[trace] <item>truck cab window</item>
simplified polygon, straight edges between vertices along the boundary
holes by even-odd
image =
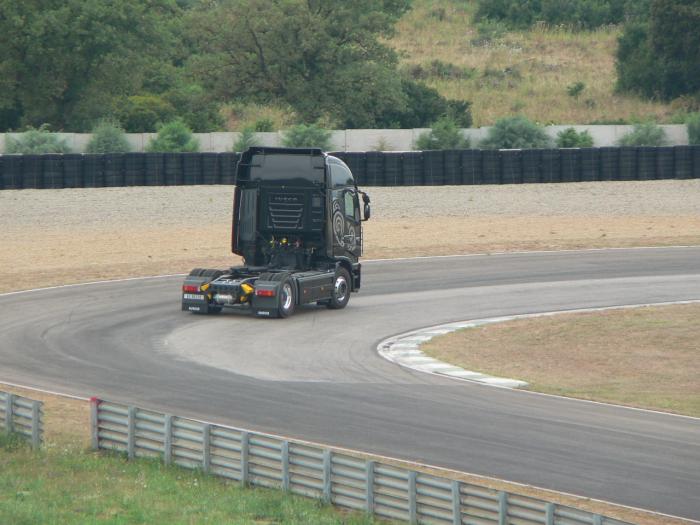
[[[342,165],[338,164],[330,164],[331,178],[331,185],[333,189],[335,189],[349,186],[354,187],[355,183],[353,176],[349,169]]]

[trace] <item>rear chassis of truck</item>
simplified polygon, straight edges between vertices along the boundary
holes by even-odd
[[[351,191],[356,204],[358,191],[350,171],[341,161],[316,149],[291,149],[254,147],[245,152],[237,166],[232,235],[232,251],[243,258],[245,265],[224,270],[195,269],[188,275],[182,287],[182,310],[200,314],[220,313],[223,308],[246,306],[251,308],[256,315],[266,317],[288,317],[294,310],[296,305],[317,303],[338,309],[345,307],[351,292],[359,290],[361,281],[361,266],[358,259],[362,249],[358,209],[355,230],[337,231],[345,226],[338,224],[339,198]],[[341,174],[341,184],[331,186],[331,172]]]

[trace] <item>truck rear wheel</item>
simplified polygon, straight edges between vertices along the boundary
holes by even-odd
[[[350,278],[349,274],[345,268],[339,267],[336,271],[334,283],[331,298],[327,304],[328,308],[333,309],[342,309],[348,304],[350,296]]]
[[[278,304],[278,314],[280,318],[285,318],[290,316],[294,312],[296,299],[293,285],[290,279],[285,279],[279,287]]]

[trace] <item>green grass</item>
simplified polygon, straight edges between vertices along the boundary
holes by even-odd
[[[355,525],[377,523],[371,518],[361,513],[343,513],[318,501],[286,494],[282,491],[248,488],[197,472],[166,466],[155,460],[127,461],[123,456],[85,451],[75,447],[65,447],[49,444],[44,451],[34,452],[14,439],[3,436],[0,440],[0,523],[17,525],[54,524],[201,524],[300,524]]]

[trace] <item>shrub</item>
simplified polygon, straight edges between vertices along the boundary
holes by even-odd
[[[156,95],[139,95],[130,97],[127,100],[119,115],[119,120],[123,124],[126,131],[138,133],[145,132],[152,132],[156,131],[159,124],[170,121],[175,118],[176,111],[172,104],[161,97]]]
[[[662,146],[668,143],[665,131],[659,126],[651,121],[646,123],[635,124],[633,130],[621,138],[617,143],[621,146]]]
[[[475,19],[479,21],[487,19],[504,21],[509,27],[520,28],[528,27],[538,22],[543,22],[549,25],[564,25],[579,29],[590,29],[608,24],[617,24],[624,20],[626,12],[633,8],[634,1],[620,0],[534,0],[525,2],[521,0],[479,0]]]
[[[434,123],[430,131],[421,134],[416,141],[415,148],[419,150],[458,149],[464,149],[470,146],[469,139],[464,136],[453,119],[447,117],[443,117]]]
[[[283,140],[283,145],[287,147],[308,147],[319,148],[326,151],[331,150],[331,132],[322,128],[316,124],[299,124],[290,128],[284,133]]]
[[[125,153],[131,150],[130,145],[127,140],[124,131],[118,123],[112,120],[102,120],[92,129],[92,136],[86,147],[86,153]]]
[[[233,148],[233,152],[242,152],[246,150],[250,147],[260,145],[259,141],[253,128],[247,127],[242,130],[240,137],[234,142]]]
[[[587,130],[578,133],[574,128],[570,127],[558,133],[556,141],[556,146],[560,148],[573,148],[592,147],[594,142],[593,138]]]
[[[489,131],[487,137],[480,143],[480,147],[487,149],[514,149],[545,148],[551,146],[551,141],[542,127],[522,116],[500,118]]]
[[[10,154],[38,154],[61,153],[70,153],[71,150],[65,139],[60,138],[58,134],[49,132],[46,123],[39,128],[30,128],[15,139],[7,135],[5,141],[5,153]]]
[[[160,126],[157,137],[149,142],[147,147],[147,151],[152,152],[196,152],[199,148],[199,143],[197,139],[193,137],[190,129],[181,119],[177,119]]]
[[[257,120],[253,123],[253,130],[256,132],[274,132],[274,123],[272,119],[268,117],[264,117]]]
[[[569,96],[577,99],[584,90],[586,86],[584,82],[578,81],[566,87]]]
[[[686,122],[687,130],[688,134],[689,144],[694,145],[700,145],[700,113],[693,113],[687,116]]]

